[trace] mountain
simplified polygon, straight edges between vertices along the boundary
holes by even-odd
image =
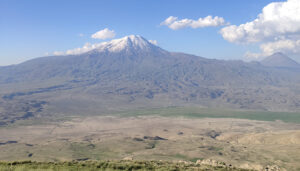
[[[155,46],[140,36],[126,36],[126,37],[102,43],[96,48],[85,53],[75,55],[57,56],[53,56],[38,58],[13,66],[4,67],[0,68],[1,73],[0,78],[0,82],[13,82],[39,80],[43,80],[53,78],[63,77],[64,79],[68,79],[82,77],[83,79],[88,78],[95,78],[95,73],[100,74],[99,72],[108,70],[109,71],[117,70],[132,69],[132,65],[142,64],[140,62],[146,62],[149,57],[154,58],[158,56],[166,56],[167,52],[156,46]]]
[[[292,70],[282,67],[267,67],[259,63],[248,63],[241,61],[230,61],[210,59],[188,54],[169,52],[151,43],[141,36],[132,35],[100,44],[83,53],[69,55],[41,57],[16,65],[0,67],[0,115],[0,120],[7,122],[12,122],[21,118],[50,116],[99,114],[114,111],[119,111],[143,108],[178,106],[194,106],[258,110],[287,111],[300,111],[300,83],[299,70]]]
[[[192,55],[180,53],[175,53],[169,52],[158,47],[149,42],[144,37],[132,35],[120,39],[116,39],[109,42],[105,42],[99,45],[95,48],[87,52],[75,55],[51,56],[38,58],[16,65],[4,67],[0,67],[0,83],[10,83],[43,82],[51,80],[69,81],[96,80],[107,79],[111,81],[117,77],[121,77],[118,79],[150,80],[152,81],[182,79],[192,78],[199,85],[222,85],[226,84],[237,85],[248,85],[252,84],[257,85],[278,84],[294,78],[280,74],[275,75],[267,69],[257,64],[252,64],[239,61],[227,61],[208,59]]]
[[[261,64],[270,67],[278,67],[295,68],[300,68],[300,64],[297,63],[297,62],[283,54],[284,53],[279,52],[278,53],[274,53],[274,54],[268,57],[267,57],[261,61]]]

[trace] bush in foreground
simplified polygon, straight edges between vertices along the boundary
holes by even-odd
[[[41,170],[45,171],[45,170],[63,171],[61,170],[68,171],[93,171],[97,170],[110,171],[124,170],[131,171],[144,171],[148,170],[163,171],[184,171],[188,170],[193,171],[195,170],[200,171],[247,171],[249,170],[236,168],[225,166],[214,166],[192,163],[179,162],[157,161],[126,161],[122,160],[120,161],[85,161],[77,162],[79,161],[61,162],[40,162],[26,161],[4,162],[0,162],[0,170],[7,171],[15,170],[20,171],[37,170]]]

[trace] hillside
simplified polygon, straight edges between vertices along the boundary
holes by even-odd
[[[299,75],[300,70],[283,67],[268,67],[256,62],[248,63],[241,61],[229,61],[210,59],[182,53],[169,52],[151,43],[143,37],[133,35],[103,43],[93,49],[84,53],[74,55],[52,56],[38,58],[16,65],[0,67],[0,93],[1,97],[0,104],[0,119],[2,124],[32,117],[38,117],[60,115],[92,115],[116,111],[131,109],[176,106],[196,106],[220,108],[280,111],[300,111],[300,79]]]
[[[282,67],[296,69],[300,69],[300,64],[297,63],[297,62],[283,54],[279,52],[267,57],[261,61],[261,64],[266,66],[273,67]]]

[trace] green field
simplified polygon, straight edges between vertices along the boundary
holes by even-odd
[[[93,171],[97,170],[110,171],[124,170],[133,171],[133,170],[140,171],[152,170],[159,171],[187,171],[191,171],[195,170],[200,171],[247,171],[249,170],[229,167],[224,165],[225,166],[214,166],[202,165],[194,163],[177,163],[162,161],[95,161],[73,162],[62,162],[58,163],[48,162],[40,162],[22,161],[20,162],[0,162],[0,170],[3,171],[13,171],[11,170],[20,171],[40,170],[47,171],[68,171],[66,170],[75,171]]]
[[[149,108],[132,110],[114,111],[104,113],[100,114],[87,115],[90,116],[107,116],[130,117],[157,116],[168,117],[174,117],[197,118],[226,118],[245,119],[263,121],[281,121],[289,123],[300,123],[300,112],[283,112],[261,111],[239,110],[212,108],[188,107],[166,107],[164,108]],[[62,122],[74,119],[83,116],[75,115],[53,115],[53,116],[38,118],[31,118],[24,120],[19,120],[14,123],[3,126],[1,127],[11,127],[24,125],[28,125],[45,124]]]
[[[135,116],[154,116],[175,117],[199,118],[232,118],[245,119],[265,121],[274,121],[279,120],[284,122],[295,123],[300,123],[300,112],[282,112],[260,111],[253,111],[239,110],[217,109],[206,108],[190,107],[166,107],[168,108],[146,109],[135,110],[123,112],[117,114],[122,117]]]

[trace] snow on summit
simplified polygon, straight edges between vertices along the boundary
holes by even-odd
[[[94,44],[86,43],[83,47],[79,48],[72,49],[65,52],[54,52],[54,55],[73,55],[85,53],[90,51],[97,52],[119,52],[125,50],[142,50],[149,51],[149,50],[157,48],[154,44],[150,42],[141,36],[137,35],[130,35],[119,39],[115,39],[107,42],[98,43]]]
[[[113,40],[111,41],[102,43],[97,49],[98,51],[102,51],[104,50],[112,52],[118,52],[126,49],[143,50],[149,49],[149,48],[154,45],[152,44],[144,38],[140,36],[136,35],[129,35],[131,36],[126,36],[122,38]]]

